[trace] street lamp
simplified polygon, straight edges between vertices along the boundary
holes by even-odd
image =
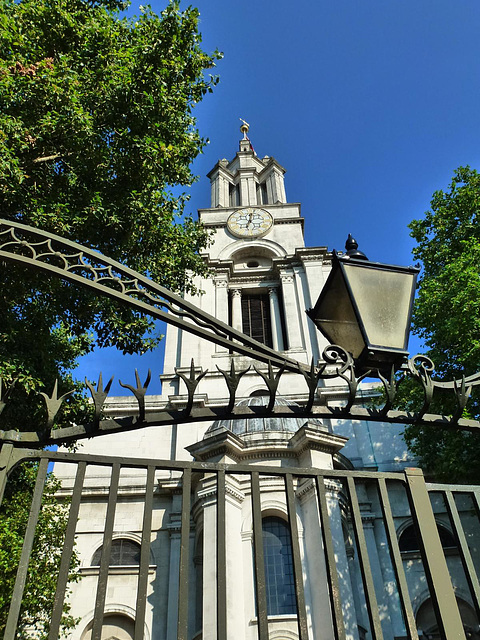
[[[307,313],[324,336],[333,344],[337,344],[352,354],[354,360],[360,369],[388,369],[393,365],[397,370],[408,355],[407,347],[416,279],[419,269],[414,267],[405,267],[369,262],[366,256],[358,250],[358,243],[349,235],[345,247],[348,251],[343,255],[339,255],[334,252],[332,270],[313,309],[308,309]]]

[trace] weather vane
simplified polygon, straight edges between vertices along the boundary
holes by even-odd
[[[249,130],[250,125],[244,119],[240,118],[239,118],[242,123],[243,123],[240,128],[240,129],[243,134],[243,139],[248,140],[248,138],[247,134]]]

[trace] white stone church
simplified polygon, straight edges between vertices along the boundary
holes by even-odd
[[[203,295],[190,299],[203,310],[303,364],[318,361],[327,343],[305,313],[316,301],[330,271],[332,255],[326,247],[305,247],[304,227],[315,224],[314,211],[301,216],[301,205],[287,201],[283,168],[274,157],[258,157],[245,134],[232,160],[221,159],[208,174],[211,184],[211,207],[199,210],[200,221],[215,234],[205,257],[213,277],[195,281]],[[396,472],[416,465],[407,451],[400,426],[378,423],[258,417],[254,419],[221,420],[150,428],[85,441],[78,451],[122,458],[238,463],[286,468]],[[112,534],[112,545],[101,639],[133,640],[138,608],[137,591],[147,472],[130,465],[121,469]],[[150,533],[150,560],[142,637],[146,640],[177,640],[178,625],[181,499],[178,474],[171,470],[156,470]],[[242,403],[253,405],[265,403],[266,384],[248,359],[168,325],[161,395],[147,397],[147,413],[166,406],[182,408],[187,400],[186,389],[177,372],[188,374],[193,357],[196,374],[205,373],[194,396],[199,406],[227,405],[228,395],[221,370],[229,370],[233,359],[237,371],[248,369],[241,379],[238,396]],[[252,552],[253,527],[250,485],[244,476],[231,474],[226,485],[226,575],[227,637],[232,640],[253,640],[259,637]],[[268,635],[271,640],[294,640],[300,638],[293,576],[291,544],[285,488],[278,477],[261,476],[261,506],[267,601]],[[188,577],[188,640],[217,639],[216,582],[216,485],[210,474],[193,474]],[[95,616],[95,596],[104,536],[111,468],[100,465],[88,468],[77,528],[77,542],[82,580],[71,587],[72,614],[80,620],[69,640],[91,640]],[[295,487],[295,512],[303,576],[308,639],[336,640],[314,483],[298,478]],[[373,638],[343,484],[332,478],[325,481],[346,636],[354,640]],[[383,637],[387,640],[408,638],[388,553],[378,496],[366,486],[358,490],[359,505],[370,561]],[[406,499],[399,488],[393,515],[417,629],[427,637],[439,636]],[[439,500],[435,513],[465,627],[472,638],[480,638],[470,593],[464,577],[445,507]],[[290,404],[307,399],[308,392],[301,376],[285,373],[281,378],[277,402]],[[343,403],[346,391],[337,381],[318,387],[316,403]],[[119,417],[137,409],[133,398],[118,397],[107,399],[108,415]],[[74,480],[68,464],[56,464],[55,473],[62,481],[64,494],[71,492]],[[366,403],[375,389],[366,384],[364,394]],[[260,373],[267,366],[255,363]],[[469,506],[464,509],[467,526]]]

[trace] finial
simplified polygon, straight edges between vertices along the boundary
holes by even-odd
[[[368,260],[367,256],[362,252],[358,250],[358,244],[351,234],[349,234],[347,240],[345,244],[346,253],[346,257],[359,259]]]
[[[239,118],[242,123],[243,123],[240,128],[240,130],[243,134],[243,138],[244,140],[248,140],[248,136],[247,136],[249,129],[250,125],[246,121],[241,118]]]

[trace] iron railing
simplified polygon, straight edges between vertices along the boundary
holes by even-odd
[[[204,371],[197,372],[192,364],[190,376],[177,372],[187,386],[186,408],[176,412],[166,405],[156,416],[145,411],[146,382],[130,388],[138,403],[138,414],[117,420],[102,415],[107,389],[90,385],[95,411],[93,423],[56,430],[52,428],[62,399],[54,388],[52,395],[43,394],[48,419],[39,432],[0,431],[0,499],[13,472],[19,465],[37,461],[37,476],[3,640],[16,640],[22,615],[22,600],[35,543],[45,484],[52,464],[70,466],[69,512],[57,574],[56,594],[51,606],[49,640],[58,639],[75,540],[79,538],[82,507],[90,501],[93,490],[107,511],[101,524],[103,551],[96,575],[90,627],[92,640],[100,640],[109,599],[108,588],[115,578],[110,561],[116,514],[126,505],[121,476],[125,469],[146,476],[139,500],[142,506],[141,553],[137,570],[134,640],[144,639],[146,618],[152,615],[150,584],[152,539],[164,527],[155,523],[156,500],[160,494],[172,503],[181,491],[180,521],[175,523],[179,554],[172,561],[168,578],[159,575],[170,602],[168,619],[153,620],[163,630],[153,636],[190,640],[196,633],[190,593],[193,556],[191,536],[198,519],[199,487],[210,484],[209,509],[214,509],[214,526],[203,549],[203,561],[210,564],[212,582],[202,588],[203,599],[210,598],[215,620],[208,630],[203,619],[203,640],[229,640],[236,635],[231,622],[233,581],[239,578],[227,572],[232,535],[239,531],[229,529],[228,496],[238,478],[249,507],[253,556],[252,571],[240,577],[251,594],[249,625],[256,625],[258,640],[267,640],[274,621],[268,616],[262,538],[262,512],[267,483],[275,485],[290,532],[297,613],[292,622],[299,640],[315,638],[316,615],[327,615],[318,624],[330,624],[335,640],[358,637],[360,625],[372,640],[394,638],[388,627],[386,596],[380,557],[397,601],[403,637],[418,640],[415,617],[419,594],[412,593],[412,582],[408,580],[409,565],[396,540],[400,524],[410,518],[416,529],[420,548],[414,562],[422,564],[422,579],[434,609],[439,635],[447,640],[466,640],[457,601],[462,581],[467,585],[465,597],[480,621],[478,541],[479,500],[477,488],[428,486],[417,468],[394,473],[271,467],[267,465],[223,464],[104,457],[96,455],[42,451],[43,446],[150,426],[242,417],[306,417],[352,419],[422,424],[476,431],[480,423],[461,418],[474,386],[480,384],[480,374],[447,383],[432,380],[433,364],[426,358],[415,356],[404,369],[423,387],[423,405],[409,413],[392,410],[398,383],[393,371],[356,372],[351,358],[341,347],[328,347],[322,361],[309,367],[271,349],[199,310],[196,306],[123,265],[82,246],[37,229],[9,221],[0,221],[0,259],[70,281],[263,364],[257,371],[267,385],[268,407],[234,407],[241,370],[221,371],[230,395],[226,407],[194,407],[194,394]],[[274,406],[279,380],[284,370],[304,376],[308,397],[302,407]],[[377,375],[384,387],[385,407],[368,409],[356,407],[358,384],[367,374]],[[309,575],[303,547],[306,539],[311,547],[309,557],[321,557],[325,573],[327,605],[312,606],[314,575]],[[337,377],[345,385],[347,398],[345,407],[322,406],[316,403],[319,382]],[[428,415],[435,390],[454,393],[458,407],[451,417]],[[306,486],[315,498],[317,521],[300,532],[297,514],[302,512],[301,497]],[[439,512],[456,539],[456,566],[443,552],[437,526]],[[91,483],[93,466],[108,471],[108,495],[100,495]],[[9,392],[0,387],[0,413],[4,408]],[[404,501],[391,500],[391,491],[403,491]],[[470,509],[458,508],[464,498],[471,501]],[[357,586],[351,577],[358,570],[361,579]],[[173,548],[173,536],[161,542]],[[403,513],[398,513],[398,504],[409,505]]]
[[[249,575],[229,576],[227,569],[232,537],[226,506],[231,481],[241,482],[251,516],[251,535],[253,555],[254,606],[250,607],[259,640],[267,640],[274,621],[268,616],[262,540],[262,515],[265,497],[265,483],[275,483],[281,495],[292,541],[293,568],[297,610],[295,621],[299,640],[313,639],[319,613],[312,606],[312,585],[318,577],[309,575],[304,559],[304,544],[309,544],[309,554],[322,558],[325,569],[333,638],[345,640],[365,610],[363,624],[373,640],[394,638],[385,629],[385,610],[378,603],[388,598],[374,567],[379,559],[372,559],[372,543],[375,539],[375,555],[381,546],[383,571],[390,576],[398,600],[405,637],[417,640],[412,588],[405,574],[406,563],[398,544],[399,523],[410,519],[417,529],[419,544],[418,562],[422,562],[428,592],[435,610],[440,636],[449,640],[465,637],[455,595],[459,572],[463,571],[469,590],[468,599],[480,618],[480,592],[478,578],[479,536],[472,536],[472,527],[464,528],[465,510],[457,507],[458,496],[467,496],[472,500],[467,516],[478,524],[480,497],[479,488],[425,484],[421,470],[415,469],[394,473],[273,467],[268,465],[228,464],[153,460],[31,450],[16,450],[8,443],[0,453],[0,490],[2,494],[9,474],[19,464],[38,461],[38,474],[27,525],[4,640],[15,640],[37,521],[42,505],[42,492],[51,464],[61,464],[59,477],[71,479],[69,515],[66,530],[58,573],[55,598],[52,604],[49,640],[58,639],[64,600],[66,596],[69,570],[83,504],[92,500],[92,469],[109,469],[108,494],[102,497],[107,511],[102,525],[103,549],[91,605],[93,611],[92,640],[100,640],[104,614],[108,602],[107,587],[115,578],[109,565],[116,513],[127,507],[128,497],[122,493],[122,472],[137,473],[143,478],[140,499],[143,504],[140,532],[141,554],[136,573],[135,640],[143,640],[146,618],[152,614],[148,606],[152,541],[159,537],[152,520],[157,496],[181,491],[180,541],[178,562],[172,583],[163,582],[171,598],[177,589],[175,635],[178,640],[190,640],[196,632],[192,623],[191,571],[193,555],[191,536],[196,524],[192,515],[199,498],[198,488],[207,481],[212,488],[211,507],[215,512],[215,531],[204,532],[215,539],[215,549],[208,558],[208,544],[204,549],[203,563],[214,563],[215,583],[203,588],[203,597],[213,598],[216,615],[215,631],[203,638],[223,640],[236,636],[230,627],[232,588],[243,589]],[[437,528],[437,520],[441,511],[457,542],[455,575],[450,575]],[[299,520],[301,497],[308,490],[314,494],[319,528]],[[349,556],[362,577],[356,603],[352,597],[352,574],[347,585],[345,561]],[[157,619],[153,637],[165,637],[166,621]],[[353,604],[358,608],[354,622],[350,614]],[[438,509],[438,495],[443,497],[445,508]],[[432,508],[431,495],[436,496],[437,507]],[[398,500],[399,490],[404,495],[404,502]],[[300,536],[299,525],[305,528]]]

